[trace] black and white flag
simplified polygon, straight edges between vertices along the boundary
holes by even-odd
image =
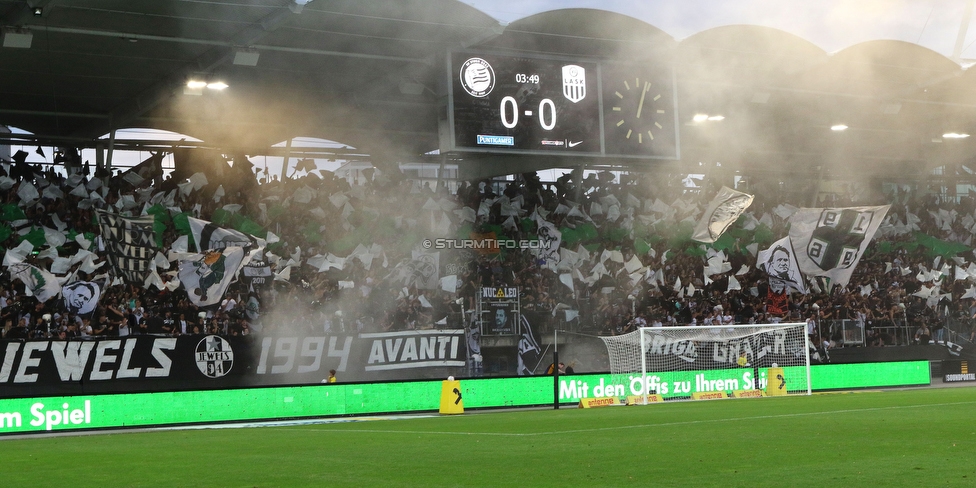
[[[791,226],[789,235],[800,270],[808,276],[824,276],[830,278],[831,282],[842,286],[847,284],[860,258],[881,224],[891,205],[871,207],[823,208],[801,208],[790,218]]]
[[[153,183],[154,181],[161,182],[163,177],[162,166],[163,153],[152,155],[144,161],[126,171],[117,177],[132,189],[137,188]]]
[[[108,260],[115,272],[127,284],[143,285],[154,270],[154,259],[158,250],[155,244],[153,226],[155,217],[147,216],[134,218],[124,217],[101,210],[97,210],[98,218]]]
[[[252,260],[242,268],[241,277],[242,282],[247,285],[249,291],[254,291],[265,288],[271,285],[273,278],[273,273],[270,266],[267,262],[260,260]]]
[[[723,186],[717,195],[709,204],[694,230],[692,238],[698,242],[713,243],[725,232],[752,203],[754,196],[731,189]]]
[[[521,376],[524,375],[533,375],[535,369],[541,360],[543,351],[535,338],[531,327],[525,315],[520,315],[520,334],[517,346],[517,374]]]
[[[415,286],[419,289],[426,289],[435,290],[440,288],[439,283],[439,266],[440,252],[429,253],[420,251],[413,251],[412,256],[413,259],[407,264],[407,286]]]
[[[222,228],[204,220],[189,217],[188,220],[190,227],[192,236],[198,253],[207,250],[218,250],[231,246],[235,246],[247,248],[256,246],[256,242],[254,238],[236,230]]]
[[[65,310],[78,316],[90,318],[96,307],[100,298],[101,288],[99,284],[94,282],[76,281],[63,287],[61,291],[64,303]]]
[[[769,248],[758,252],[756,267],[767,272],[769,285],[776,294],[789,293],[791,288],[806,295],[807,290],[790,242],[790,238],[787,236],[771,244]]]

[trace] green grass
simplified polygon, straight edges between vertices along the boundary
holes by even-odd
[[[4,487],[83,486],[426,486],[696,486],[809,486],[813,487],[976,486],[976,426],[973,419],[976,408],[976,387],[814,395],[801,397],[671,403],[633,407],[468,413],[458,416],[260,428],[98,433],[94,435],[2,439],[0,481]]]

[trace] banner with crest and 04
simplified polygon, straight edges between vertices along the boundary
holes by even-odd
[[[846,285],[865,250],[872,239],[889,209],[890,205],[885,206],[832,208],[800,208],[791,218],[789,236],[799,268],[806,276],[823,276],[829,278],[832,284]]]

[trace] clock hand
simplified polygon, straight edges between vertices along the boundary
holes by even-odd
[[[650,82],[645,82],[640,99],[637,113],[635,118],[640,118],[645,97],[647,92],[649,88]]]

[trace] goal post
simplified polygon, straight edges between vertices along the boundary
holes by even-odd
[[[655,395],[657,399],[674,400],[704,397],[775,395],[808,395],[812,392],[810,380],[810,346],[805,323],[791,323],[707,326],[643,327],[627,334],[601,337],[608,350],[612,382],[620,385],[641,403],[648,403],[648,395]]]

